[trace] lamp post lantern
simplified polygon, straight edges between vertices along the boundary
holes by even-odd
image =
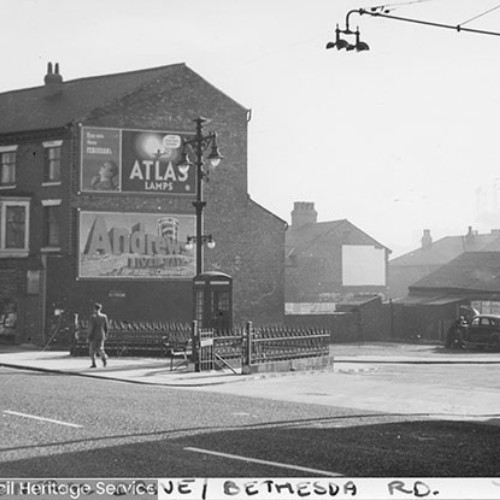
[[[209,121],[205,118],[199,117],[194,120],[196,126],[195,135],[189,139],[185,139],[183,143],[183,151],[180,166],[188,168],[193,165],[189,158],[190,153],[194,155],[196,172],[196,200],[192,203],[195,209],[196,221],[196,236],[188,236],[186,247],[188,250],[193,248],[193,244],[196,245],[196,275],[203,273],[203,249],[205,242],[209,248],[215,247],[215,242],[211,234],[205,236],[203,226],[203,212],[206,205],[203,195],[203,183],[209,179],[209,175],[211,171],[218,166],[223,157],[219,154],[217,142],[217,135],[214,131],[204,135],[203,130],[203,125]],[[210,147],[210,151],[206,158],[209,165],[205,168],[205,162],[204,155]]]

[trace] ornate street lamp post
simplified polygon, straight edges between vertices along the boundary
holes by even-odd
[[[203,182],[208,181],[211,170],[218,166],[223,157],[219,154],[217,142],[217,134],[213,132],[203,135],[203,126],[210,121],[203,117],[199,117],[194,120],[196,127],[195,135],[190,139],[185,139],[183,145],[184,148],[180,165],[182,167],[188,168],[193,165],[189,158],[190,154],[194,155],[196,171],[196,199],[193,203],[196,215],[196,236],[188,236],[186,247],[188,250],[193,248],[194,243],[196,246],[196,275],[203,273],[203,249],[205,242],[209,248],[215,247],[215,242],[211,234],[207,235],[203,234],[203,211],[206,205],[206,202],[203,197]],[[206,158],[209,164],[207,168],[204,165],[204,155],[210,147],[210,151]]]

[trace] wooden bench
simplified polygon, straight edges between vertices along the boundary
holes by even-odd
[[[189,361],[192,356],[192,340],[184,338],[180,339],[175,338],[175,336],[165,338],[164,344],[166,351],[166,356],[170,357],[170,370],[172,371],[174,368],[174,360],[180,358],[182,362],[175,364],[175,370],[182,366],[189,367]]]

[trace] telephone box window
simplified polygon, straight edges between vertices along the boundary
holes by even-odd
[[[195,294],[195,319],[199,322],[201,323],[203,316],[204,294],[204,291],[202,290],[197,290]]]

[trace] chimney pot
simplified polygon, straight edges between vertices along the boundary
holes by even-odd
[[[49,87],[54,90],[60,91],[60,88],[63,81],[62,77],[59,73],[59,63],[55,63],[55,71],[53,71],[53,66],[50,61],[47,66],[47,73],[44,78],[45,87]]]
[[[317,223],[317,213],[314,207],[314,202],[294,202],[294,208],[291,213],[292,221],[291,227],[295,229],[309,223]]]
[[[427,249],[431,247],[433,242],[431,234],[429,229],[424,229],[422,239],[421,237],[422,249]]]

